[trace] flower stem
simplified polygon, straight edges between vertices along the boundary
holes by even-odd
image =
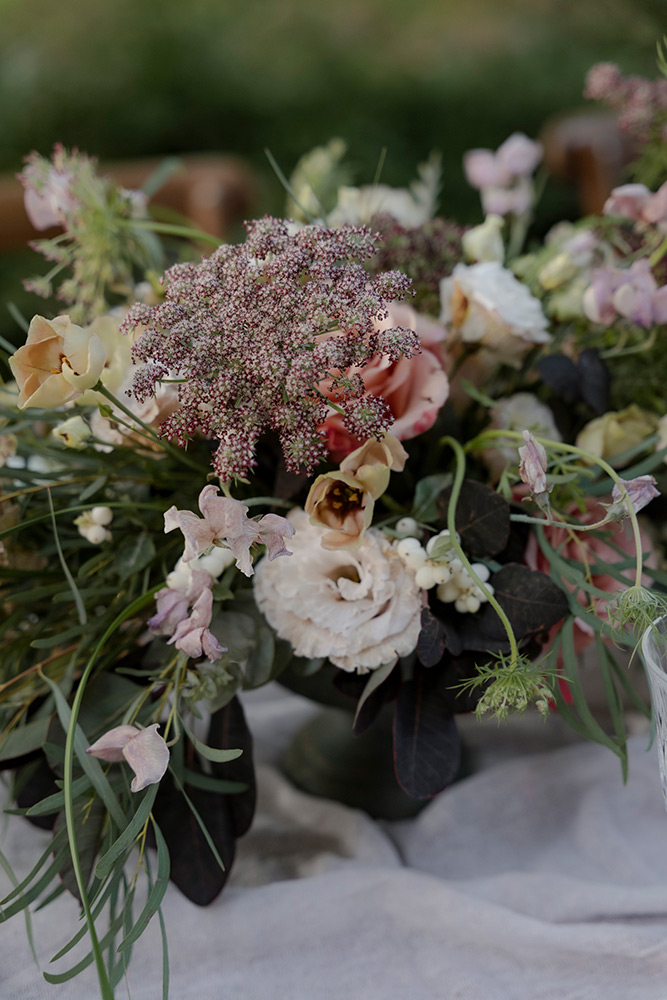
[[[456,460],[456,470],[447,513],[447,522],[452,548],[472,579],[479,588],[502,622],[510,644],[510,657],[509,668],[513,667],[519,661],[519,653],[517,640],[511,624],[505,612],[495,597],[474,571],[470,562],[458,542],[455,523],[456,509],[465,473],[466,461],[464,449],[457,440],[449,436],[444,436],[439,443],[449,445],[454,452]]]

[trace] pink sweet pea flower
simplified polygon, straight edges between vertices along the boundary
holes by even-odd
[[[248,518],[248,507],[240,501],[218,495],[218,488],[209,483],[200,493],[198,503],[204,519],[189,511],[180,511],[174,506],[164,514],[165,533],[177,528],[181,529],[186,541],[183,561],[189,562],[205,552],[218,541],[224,541],[234,555],[238,569],[247,576],[252,576],[254,572],[249,549],[254,542],[266,545],[269,559],[291,554],[285,546],[285,540],[292,537],[295,528],[284,518],[275,514],[268,514],[256,521]]]
[[[167,769],[170,755],[169,750],[163,738],[158,735],[159,724],[154,724],[144,729],[129,725],[122,725],[114,728],[106,733],[86,749],[86,753],[108,762],[118,762],[125,760],[136,774],[131,784],[131,791],[137,792],[152,784],[160,781]]]
[[[523,430],[523,437],[526,444],[518,449],[521,460],[519,468],[519,473],[523,482],[527,483],[533,496],[539,496],[549,491],[546,479],[547,457],[545,449],[528,430]]]
[[[176,648],[183,650],[190,658],[196,659],[205,654],[211,662],[218,660],[226,650],[218,641],[208,628],[211,621],[213,596],[211,589],[204,589],[194,604],[190,616],[182,620],[177,626],[167,643],[175,644]]]
[[[630,500],[633,509],[636,514],[650,503],[653,499],[659,496],[660,492],[656,487],[656,479],[650,475],[644,475],[629,481],[621,480]],[[626,501],[619,487],[615,485],[612,492],[612,499],[613,503],[608,509],[611,514],[617,507],[620,517],[629,516]]]
[[[21,178],[24,184],[24,206],[31,224],[38,230],[44,230],[56,226],[65,226],[67,214],[75,210],[78,204],[77,200],[71,193],[72,174],[68,171],[60,171],[52,167],[44,174],[37,166],[30,164],[24,169]]]

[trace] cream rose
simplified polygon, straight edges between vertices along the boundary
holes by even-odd
[[[589,422],[578,435],[575,443],[578,447],[614,464],[616,457],[631,448],[639,444],[658,429],[659,422],[656,416],[633,404],[624,410],[608,412],[602,416]]]
[[[106,361],[106,350],[96,334],[72,323],[68,315],[61,315],[51,321],[36,315],[31,322],[26,342],[8,361],[19,388],[18,407],[54,408],[74,399],[98,382]]]
[[[475,344],[491,353],[496,362],[501,361],[514,367],[519,367],[522,357],[535,345],[549,342],[548,322],[542,311],[540,303],[521,282],[498,262],[489,261],[471,265],[457,264],[451,276],[440,282],[441,320],[447,324],[454,335],[465,344]]]
[[[288,516],[296,531],[291,541],[293,558],[275,563],[263,558],[255,567],[254,590],[257,605],[280,637],[290,642],[296,655],[310,658],[327,657],[335,666],[350,672],[366,673],[397,656],[405,656],[414,650],[419,635],[422,598],[414,578],[388,540],[372,528],[366,533],[362,546],[353,550],[325,550],[320,543],[326,529],[309,523],[308,514],[298,509]]]

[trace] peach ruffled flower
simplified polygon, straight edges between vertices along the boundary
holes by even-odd
[[[372,396],[383,398],[390,408],[394,421],[390,428],[391,433],[400,440],[408,440],[430,429],[449,394],[449,382],[444,366],[443,344],[446,334],[442,324],[418,313],[406,304],[394,302],[390,304],[386,318],[381,321],[373,322],[378,332],[400,327],[414,331],[420,339],[421,352],[411,357],[392,361],[385,357],[377,357],[361,369],[354,369],[347,374],[361,374],[366,392]],[[339,461],[358,446],[359,442],[344,425],[342,415],[333,412],[319,428],[326,435],[331,456],[334,461]]]
[[[61,315],[51,321],[36,315],[31,322],[26,342],[8,361],[19,389],[18,407],[55,408],[74,399],[98,382],[106,361],[106,352],[100,339],[89,329],[85,329],[72,323],[68,315]]]

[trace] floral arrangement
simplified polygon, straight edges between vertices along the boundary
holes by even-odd
[[[10,778],[11,809],[53,833],[47,850],[1,903],[2,921],[67,889],[80,900],[86,924],[54,958],[60,961],[89,932],[90,950],[82,960],[45,978],[59,984],[95,961],[103,998],[112,997],[136,940],[159,908],[170,878],[194,901],[205,905],[220,893],[255,806],[252,741],[238,693],[278,680],[292,687],[315,675],[350,700],[350,728],[360,735],[391,705],[397,782],[411,797],[428,800],[455,779],[460,765],[457,713],[557,712],[578,732],[609,747],[627,767],[624,703],[651,714],[617,656],[664,607],[660,491],[667,474],[667,356],[662,341],[667,320],[667,185],[628,184],[613,191],[600,217],[559,224],[541,242],[531,236],[541,145],[516,133],[497,150],[473,149],[464,158],[465,175],[481,196],[485,221],[469,230],[436,215],[439,170],[431,157],[410,189],[350,187],[340,139],[306,155],[288,183],[290,218],[251,221],[244,242],[228,246],[187,227],[154,220],[145,194],[119,189],[86,156],[57,147],[50,160],[32,153],[21,175],[28,214],[36,228],[61,230],[33,244],[54,266],[29,286],[49,302],[24,328],[25,343],[2,345],[0,468],[0,762]],[[592,713],[581,678],[579,652],[593,644],[609,702],[610,727]],[[609,96],[611,73],[596,69],[588,82],[592,96]],[[664,81],[645,92],[651,108],[663,99]]]

